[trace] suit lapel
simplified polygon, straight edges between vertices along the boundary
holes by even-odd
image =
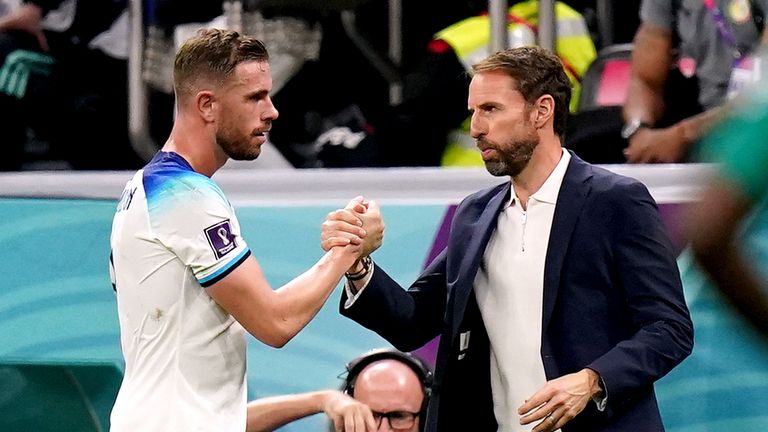
[[[591,167],[580,159],[571,152],[571,161],[564,177],[558,197],[555,210],[545,262],[543,295],[542,328],[542,336],[546,333],[556,301],[563,263],[577,220],[590,189]]]
[[[492,232],[496,229],[497,219],[505,199],[510,194],[510,182],[505,187],[501,188],[487,203],[479,218],[475,221],[466,221],[470,224],[474,224],[474,227],[468,227],[471,235],[468,245],[461,258],[453,293],[454,294],[452,331],[451,335],[455,336],[462,321],[469,296],[472,290],[481,259],[483,255]]]

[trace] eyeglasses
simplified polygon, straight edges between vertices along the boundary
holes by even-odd
[[[393,411],[384,413],[376,411],[372,411],[373,417],[377,424],[377,428],[380,427],[384,417],[388,420],[390,427],[394,429],[408,429],[414,426],[415,421],[419,414],[419,413],[404,411]]]

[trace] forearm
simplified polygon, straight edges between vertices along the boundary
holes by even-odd
[[[654,125],[663,115],[665,110],[665,106],[663,98],[663,88],[658,88],[647,82],[635,77],[630,82],[626,100],[623,109],[623,116],[626,123],[637,118],[647,124]]]
[[[343,252],[337,247],[328,252],[311,268],[275,291],[275,309],[278,315],[276,319],[284,328],[284,333],[290,339],[302,329],[318,312],[338,284],[345,271],[354,263],[355,259],[353,254]]]
[[[409,290],[405,290],[382,269],[377,266],[372,273],[371,280],[351,307],[345,307],[346,293],[342,295],[340,310],[341,314],[374,331],[402,351],[411,351],[417,349],[440,333],[445,306],[444,278],[438,275],[427,274],[422,276]]]
[[[721,107],[716,107],[681,121],[674,126],[680,129],[685,142],[689,145],[696,142],[707,133],[708,133],[715,124],[722,119],[725,111],[725,109]]]
[[[624,106],[624,116],[626,121],[638,119],[648,124],[653,125],[663,116],[665,109],[664,99],[665,87],[673,60],[672,53],[672,34],[669,29],[656,26],[651,24],[642,23],[636,33],[632,58],[631,73],[627,96]]]
[[[247,421],[246,432],[271,431],[293,421],[315,414],[323,412],[324,400],[332,390],[290,395],[270,397],[255,400],[248,404],[247,411]]]

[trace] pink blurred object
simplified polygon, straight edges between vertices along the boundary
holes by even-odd
[[[627,92],[631,67],[630,61],[622,59],[607,60],[604,65],[596,98],[596,104],[599,106],[618,106],[623,105]]]

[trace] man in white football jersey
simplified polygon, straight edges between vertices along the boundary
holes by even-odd
[[[255,160],[278,113],[269,95],[272,87],[267,50],[259,40],[230,31],[204,29],[182,45],[175,59],[174,74],[177,115],[170,137],[158,154],[128,182],[116,210],[111,237],[111,269],[116,292],[125,367],[124,378],[111,415],[111,431],[245,431],[247,416],[245,331],[272,347],[282,347],[311,320],[358,257],[361,246],[343,238],[309,270],[273,292],[244,239],[233,207],[211,177],[230,158],[237,160]],[[375,424],[368,409],[356,409],[355,431],[374,430]]]

